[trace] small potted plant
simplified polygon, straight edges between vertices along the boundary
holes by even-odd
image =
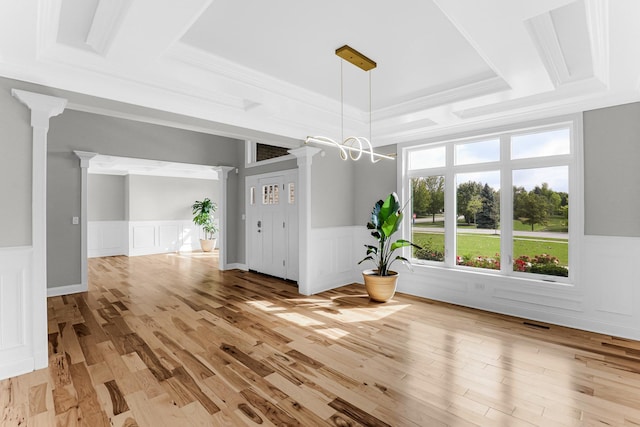
[[[377,245],[364,245],[367,249],[366,257],[357,264],[370,260],[375,264],[375,269],[363,271],[365,286],[371,300],[379,302],[385,302],[392,298],[396,291],[398,273],[389,269],[395,261],[400,261],[411,267],[410,261],[405,257],[398,255],[394,257],[395,250],[403,247],[410,246],[420,249],[422,248],[407,240],[401,239],[392,242],[390,238],[399,228],[402,222],[403,214],[397,194],[393,192],[384,201],[380,200],[374,205],[371,215],[371,221],[367,224],[367,228],[372,230],[371,235],[378,241]]]
[[[213,214],[217,208],[216,204],[206,197],[203,201],[196,201],[192,206],[192,212],[194,215],[193,222],[201,228],[203,232],[203,237],[200,242],[203,252],[209,252],[216,247],[216,240],[214,237],[218,230],[214,222],[214,216]]]

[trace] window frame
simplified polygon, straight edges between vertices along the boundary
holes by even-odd
[[[471,132],[466,134],[435,138],[425,141],[404,144],[399,148],[402,154],[398,167],[399,175],[399,185],[403,199],[409,199],[411,195],[411,178],[441,175],[445,177],[445,262],[414,259],[412,250],[404,248],[403,256],[411,258],[417,270],[432,268],[459,271],[472,274],[495,275],[525,283],[534,283],[538,286],[556,288],[560,286],[575,288],[578,282],[580,250],[584,228],[582,115],[578,114],[559,118],[506,126],[497,129]],[[552,167],[555,166],[568,166],[568,191],[570,198],[568,241],[569,276],[565,277],[513,271],[513,192],[503,190],[512,188],[514,170]],[[500,235],[500,251],[501,259],[508,259],[509,263],[502,261],[500,270],[494,270],[456,265],[456,196],[457,190],[456,175],[464,173],[498,170],[500,174]],[[519,135],[552,131],[559,129],[569,129],[570,153],[543,157],[536,157],[521,159],[511,159],[511,138]],[[497,137],[500,142],[500,160],[473,164],[455,165],[455,145],[477,142]],[[445,167],[408,170],[408,160],[410,152],[445,145],[446,155]],[[402,234],[403,238],[411,240],[412,230],[411,215],[405,215]]]

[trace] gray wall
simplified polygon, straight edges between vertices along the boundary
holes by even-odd
[[[88,197],[87,201],[88,209],[88,221],[118,221],[125,220],[126,216],[125,209],[125,176],[110,175],[88,174]]]
[[[358,225],[365,226],[370,219],[370,216],[373,206],[378,200],[386,198],[391,192],[398,191],[397,186],[397,160],[388,160],[384,159],[377,163],[373,164],[369,161],[365,161],[362,159],[355,164],[354,181],[355,188],[354,197],[354,225]],[[385,153],[396,153],[397,145],[390,145],[376,148],[376,152]],[[401,200],[401,203],[406,203],[406,200]]]
[[[640,237],[640,168],[638,164],[640,160],[640,102],[584,112],[584,148],[585,232],[588,235],[621,236]]]
[[[51,120],[49,133],[47,215],[48,287],[80,284],[80,227],[71,224],[71,217],[80,215],[80,174],[79,162],[72,150],[96,152],[101,154],[200,164],[238,166],[242,158],[238,158],[238,140],[145,123],[75,111],[66,110],[62,115]],[[238,226],[236,207],[238,203],[234,200],[228,206],[228,230],[232,233]],[[229,262],[236,262],[237,242],[232,238],[228,240],[227,256]],[[230,173],[228,183],[228,194],[237,194],[239,188],[236,174]]]
[[[11,82],[0,78],[0,201],[0,247],[26,246],[31,245],[31,200],[32,140],[32,129],[30,125],[30,110],[11,95]]]
[[[313,157],[311,172],[311,227],[323,227],[350,226],[354,224],[354,162],[350,160],[346,161],[341,160],[338,149],[328,149]]]
[[[141,176],[131,175],[129,179],[129,220],[134,221],[165,220],[191,220],[193,216],[191,206],[196,200],[202,200],[208,197],[220,207],[219,186],[219,180],[211,180],[152,176]],[[219,218],[219,212],[214,215]]]

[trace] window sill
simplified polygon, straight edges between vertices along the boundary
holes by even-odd
[[[555,290],[560,290],[574,292],[577,288],[573,281],[569,278],[554,276],[539,275],[539,277],[526,277],[527,273],[503,274],[497,270],[481,269],[472,267],[458,266],[453,267],[445,265],[442,263],[434,263],[419,262],[412,261],[413,271],[414,274],[423,275],[433,273],[441,275],[457,275],[464,276],[470,279],[475,278],[489,280],[498,284],[504,284],[520,286],[527,288],[531,287]]]

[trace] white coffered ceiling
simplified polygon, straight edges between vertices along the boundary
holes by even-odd
[[[394,2],[355,0],[348,1],[252,0],[10,0],[0,2],[0,75],[79,93],[233,126],[236,137],[255,137],[255,130],[300,140],[309,135],[340,136],[340,60],[333,51],[347,43],[379,63],[372,73],[373,145],[401,142],[482,126],[535,117],[549,116],[639,100],[640,54],[640,0],[405,0]],[[368,74],[345,62],[344,67],[345,132],[368,133]],[[70,102],[71,108],[117,114],[111,103],[80,97]]]

